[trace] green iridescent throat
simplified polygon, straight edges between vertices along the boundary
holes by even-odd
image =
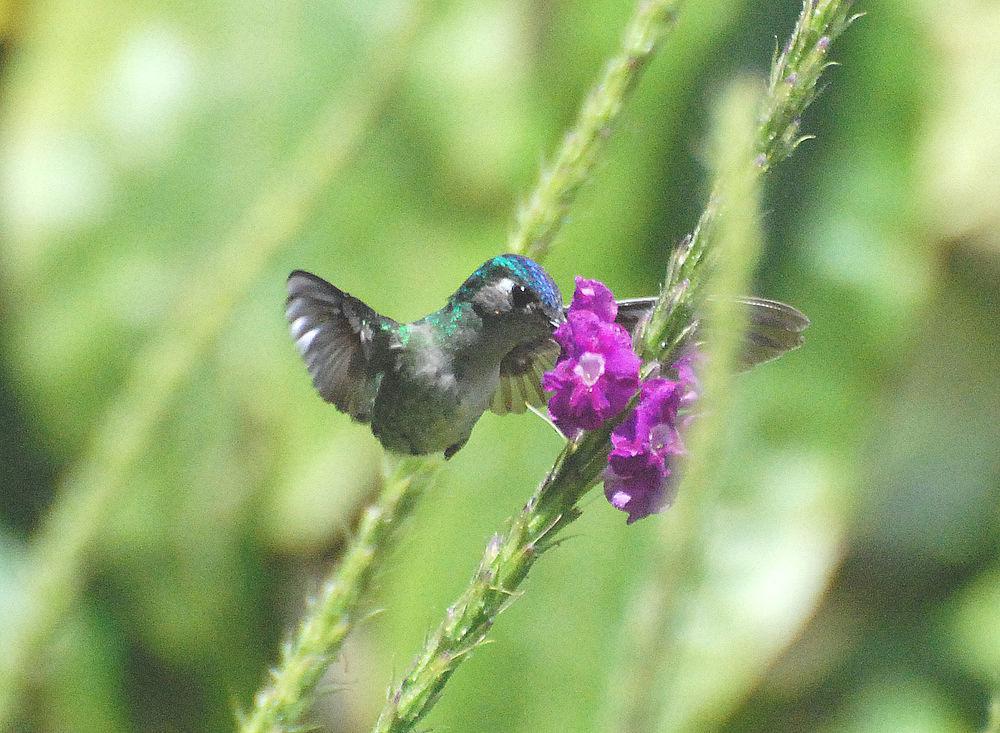
[[[441,335],[447,338],[453,337],[459,327],[466,323],[471,309],[471,304],[452,299],[444,308],[425,317],[425,321]]]

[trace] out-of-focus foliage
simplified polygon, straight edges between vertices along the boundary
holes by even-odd
[[[227,730],[236,706],[244,706],[375,484],[380,450],[371,436],[316,398],[285,332],[283,278],[295,266],[316,271],[392,317],[409,320],[437,307],[473,268],[503,245],[517,198],[527,191],[626,21],[629,3],[449,2],[417,12],[407,2],[174,3],[38,0],[0,6],[0,640],[19,607],[26,544],[61,481],[74,469],[129,374],[157,371],[157,363],[135,363],[142,344],[188,325],[164,322],[289,168],[330,106],[373,117],[301,225],[292,226],[230,315],[223,334],[195,358],[102,526],[86,594],[37,668],[22,727],[34,731]],[[818,136],[768,179],[765,257],[757,292],[797,304],[814,320],[803,349],[740,378],[706,561],[683,585],[688,606],[675,638],[676,664],[661,704],[674,730],[962,731],[982,726],[1000,675],[1000,211],[1000,7],[983,1],[873,0],[831,54],[842,63],[803,125]],[[547,264],[567,292],[574,273],[602,278],[622,297],[655,291],[672,244],[692,226],[703,203],[704,181],[698,159],[709,101],[736,69],[763,69],[800,8],[797,1],[690,0],[677,30],[650,70]],[[493,638],[456,676],[427,725],[454,730],[598,731],[629,670],[615,670],[652,542],[684,517],[681,512],[629,526],[595,494],[571,539],[537,566],[525,598],[500,619]],[[381,578],[371,607],[384,609],[355,634],[314,717],[332,731],[366,730],[390,682],[467,579],[489,534],[524,501],[555,455],[559,439],[537,419],[486,416],[428,497]],[[403,61],[384,89],[362,83],[394,53]]]

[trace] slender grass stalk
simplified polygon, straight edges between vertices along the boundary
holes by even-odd
[[[392,538],[397,535],[399,522],[410,514],[413,506],[438,473],[440,459],[403,458],[398,461],[394,471],[381,490],[378,501],[367,508],[356,533],[333,575],[327,581],[301,622],[293,638],[283,647],[281,663],[272,673],[271,684],[257,694],[252,712],[239,723],[242,733],[266,733],[294,728],[305,712],[310,691],[314,689],[355,621],[354,612],[382,557],[390,548]]]
[[[706,316],[716,327],[710,330],[703,347],[704,363],[699,411],[700,416],[689,433],[690,456],[677,494],[685,498],[676,506],[685,528],[704,521],[705,509],[714,503],[712,456],[718,454],[727,416],[732,381],[745,315],[737,304],[737,296],[747,291],[760,248],[759,189],[760,168],[754,163],[753,149],[754,113],[761,98],[757,85],[747,80],[736,82],[722,99],[714,129],[717,198],[723,203],[712,247],[717,265],[705,286],[712,297],[705,302]],[[610,731],[637,733],[657,730],[663,696],[658,687],[664,667],[672,663],[665,651],[673,628],[663,620],[670,617],[676,593],[677,573],[698,574],[691,562],[696,542],[679,542],[674,521],[669,544],[661,544],[651,565],[656,568],[655,577],[642,589],[634,602],[622,661],[609,686],[610,703],[605,728]],[[684,537],[698,536],[692,531]]]
[[[785,46],[774,55],[765,96],[759,110],[753,148],[753,163],[764,173],[790,156],[800,143],[812,137],[801,132],[801,117],[816,95],[818,82],[823,71],[834,63],[828,60],[829,47],[858,16],[850,14],[851,0],[804,0],[799,18]],[[713,189],[708,202],[691,235],[675,250],[668,268],[665,286],[644,334],[643,356],[664,359],[681,342],[700,308],[700,295],[696,280],[700,272],[708,272],[700,266],[714,236],[714,229],[720,214],[720,193]],[[678,310],[683,317],[674,317]]]
[[[556,545],[558,533],[580,515],[577,503],[600,478],[609,452],[608,437],[614,425],[607,425],[565,446],[547,477],[522,510],[489,543],[474,576],[425,645],[403,680],[391,692],[374,728],[375,733],[402,733],[410,730],[430,711],[461,661],[484,640],[500,612],[517,598],[520,586],[540,553]],[[718,228],[727,196],[741,196],[740,205],[754,207],[755,189],[742,187],[791,154],[802,139],[798,119],[815,95],[816,80],[827,65],[826,54],[831,41],[850,23],[846,2],[807,0],[787,48],[774,56],[771,76],[754,132],[752,145],[742,150],[744,161],[732,164],[734,184],[717,184],[695,231],[673,255],[655,314],[643,337],[644,356],[668,362],[692,325],[696,305],[703,303],[704,281],[715,261],[704,254],[714,251],[719,239]],[[745,276],[749,263],[738,264],[739,277]],[[542,237],[537,251],[544,254],[546,238]],[[736,231],[752,231],[744,215],[744,228]],[[724,312],[715,315],[724,319],[730,317]]]
[[[714,344],[708,341],[710,372],[705,375],[706,417],[697,423],[691,437],[692,453],[679,492],[690,499],[677,507],[679,515],[649,565],[655,570],[633,600],[628,617],[632,619],[617,669],[611,676],[606,731],[670,730],[663,694],[673,659],[670,640],[674,637],[685,584],[699,573],[702,561],[698,549],[717,491],[707,457],[714,452],[724,422],[726,403],[713,404],[713,396],[728,393],[727,374],[720,365],[729,363],[731,355],[725,342]],[[800,132],[800,116],[815,97],[819,75],[832,63],[826,58],[830,45],[857,17],[849,15],[850,2],[806,0],[796,25],[784,48],[774,56],[765,95],[759,104],[756,132],[744,152],[743,173],[755,168],[762,174],[791,155],[805,137]],[[645,348],[648,359],[669,351],[684,337],[685,318],[674,319],[678,311],[691,319],[696,311],[716,310],[705,314],[712,322],[729,323],[733,315],[717,311],[731,300],[724,295],[741,292],[723,285],[732,278],[720,271],[721,296],[705,302],[692,284],[718,253],[732,247],[715,247],[711,241],[739,238],[739,231],[732,231],[742,220],[746,225],[743,238],[749,241],[757,236],[749,209],[724,215],[728,206],[744,208],[758,197],[752,192],[733,194],[733,177],[720,178],[692,236],[676,251],[670,263],[664,295],[646,333]],[[721,339],[740,330],[726,325],[714,331]],[[731,270],[732,260],[721,259],[719,270]],[[752,177],[747,175],[744,190]]]
[[[545,257],[581,186],[588,178],[632,89],[636,86],[642,72],[670,30],[674,27],[682,0],[645,0],[640,2],[624,33],[622,46],[606,65],[601,78],[587,96],[573,128],[566,134],[551,166],[542,171],[538,184],[525,205],[518,211],[516,228],[508,240],[508,251],[524,254],[539,261]]]
[[[621,49],[610,61],[583,106],[575,126],[565,137],[552,167],[543,171],[527,205],[520,210],[515,230],[509,240],[508,251],[523,252],[539,260],[545,257],[582,183],[587,179],[619,114],[645,66],[674,24],[675,10],[681,0],[641,1],[625,32]],[[384,548],[371,545],[359,537],[334,571],[320,600],[306,612],[294,641],[272,674],[272,684],[255,697],[254,708],[242,722],[242,731],[279,731],[295,729],[308,706],[313,690],[350,627],[352,606],[359,600],[378,560],[384,555]],[[534,514],[525,524],[511,523],[512,535],[538,544],[546,533],[575,516],[571,504],[550,509],[543,528]],[[572,476],[589,476],[587,487],[593,484],[603,466],[603,460],[584,465],[574,456],[581,447],[568,446],[561,461],[573,470]],[[368,511],[403,518],[414,505],[414,501],[384,493]],[[410,471],[423,473],[435,460],[414,458],[402,466],[395,479],[404,485]],[[537,555],[537,548],[525,557],[524,574]],[[567,481],[567,475],[549,476],[559,486]],[[357,568],[364,561],[369,567],[363,573]],[[327,646],[321,650],[315,640],[323,640]],[[398,502],[396,508],[387,507],[386,501]],[[331,588],[338,588],[336,601],[332,597]],[[380,538],[386,543],[390,537],[388,531]],[[562,490],[543,493],[563,496]],[[539,494],[538,503],[547,506]]]
[[[79,598],[87,578],[87,559],[100,537],[105,516],[126,488],[129,473],[150,445],[157,426],[169,410],[173,399],[224,327],[231,313],[274,255],[298,233],[331,180],[351,158],[401,74],[416,23],[411,17],[404,19],[382,44],[375,64],[322,113],[287,166],[261,188],[261,194],[181,298],[163,321],[163,329],[136,357],[124,386],[93,433],[89,447],[59,488],[58,496],[32,544],[28,575],[30,579],[22,621],[10,631],[9,644],[0,657],[0,727],[5,729],[15,714],[18,701],[57,627]]]
[[[509,520],[505,529],[493,536],[468,587],[448,609],[444,619],[428,640],[410,671],[389,697],[373,730],[378,733],[399,733],[410,730],[435,704],[448,680],[466,656],[484,641],[497,616],[516,598],[517,589],[541,554],[552,547],[559,532],[581,514],[575,503],[598,481],[606,463],[612,425],[607,425],[565,446],[548,475],[519,514]]]

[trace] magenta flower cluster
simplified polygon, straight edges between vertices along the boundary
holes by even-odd
[[[646,381],[642,386],[638,406],[613,430],[611,438],[612,447],[604,479],[605,495],[613,506],[628,513],[629,524],[671,504],[674,497],[675,484],[671,479],[670,457],[686,453],[679,431],[679,411],[690,404],[694,397],[693,382],[681,375],[693,376],[689,365],[677,367],[678,379],[655,378]]]
[[[670,458],[685,453],[679,431],[679,412],[690,405],[696,397],[696,382],[690,358],[684,358],[674,365],[677,379],[650,378],[640,386],[639,374],[641,360],[634,352],[631,339],[625,328],[615,322],[618,307],[611,291],[600,282],[577,277],[574,295],[565,323],[556,330],[554,337],[563,350],[554,370],[544,374],[543,386],[553,394],[549,402],[549,411],[556,425],[568,436],[575,436],[581,430],[595,429],[624,409],[638,389],[638,406],[611,432],[612,447],[604,477],[605,495],[611,504],[628,515],[629,524],[669,505],[673,498]]]
[[[549,402],[549,411],[555,423],[565,435],[572,436],[582,430],[594,430],[623,409],[639,387],[639,370],[642,362],[633,350],[631,338],[625,328],[615,322],[617,304],[611,292],[602,283],[577,277],[574,296],[565,321],[552,335],[561,347],[561,355],[554,369],[543,376],[543,388],[554,393]]]

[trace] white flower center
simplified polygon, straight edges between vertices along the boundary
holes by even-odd
[[[581,355],[575,368],[574,372],[588,387],[592,387],[604,373],[605,369],[605,361],[603,355],[591,352],[586,352]]]

